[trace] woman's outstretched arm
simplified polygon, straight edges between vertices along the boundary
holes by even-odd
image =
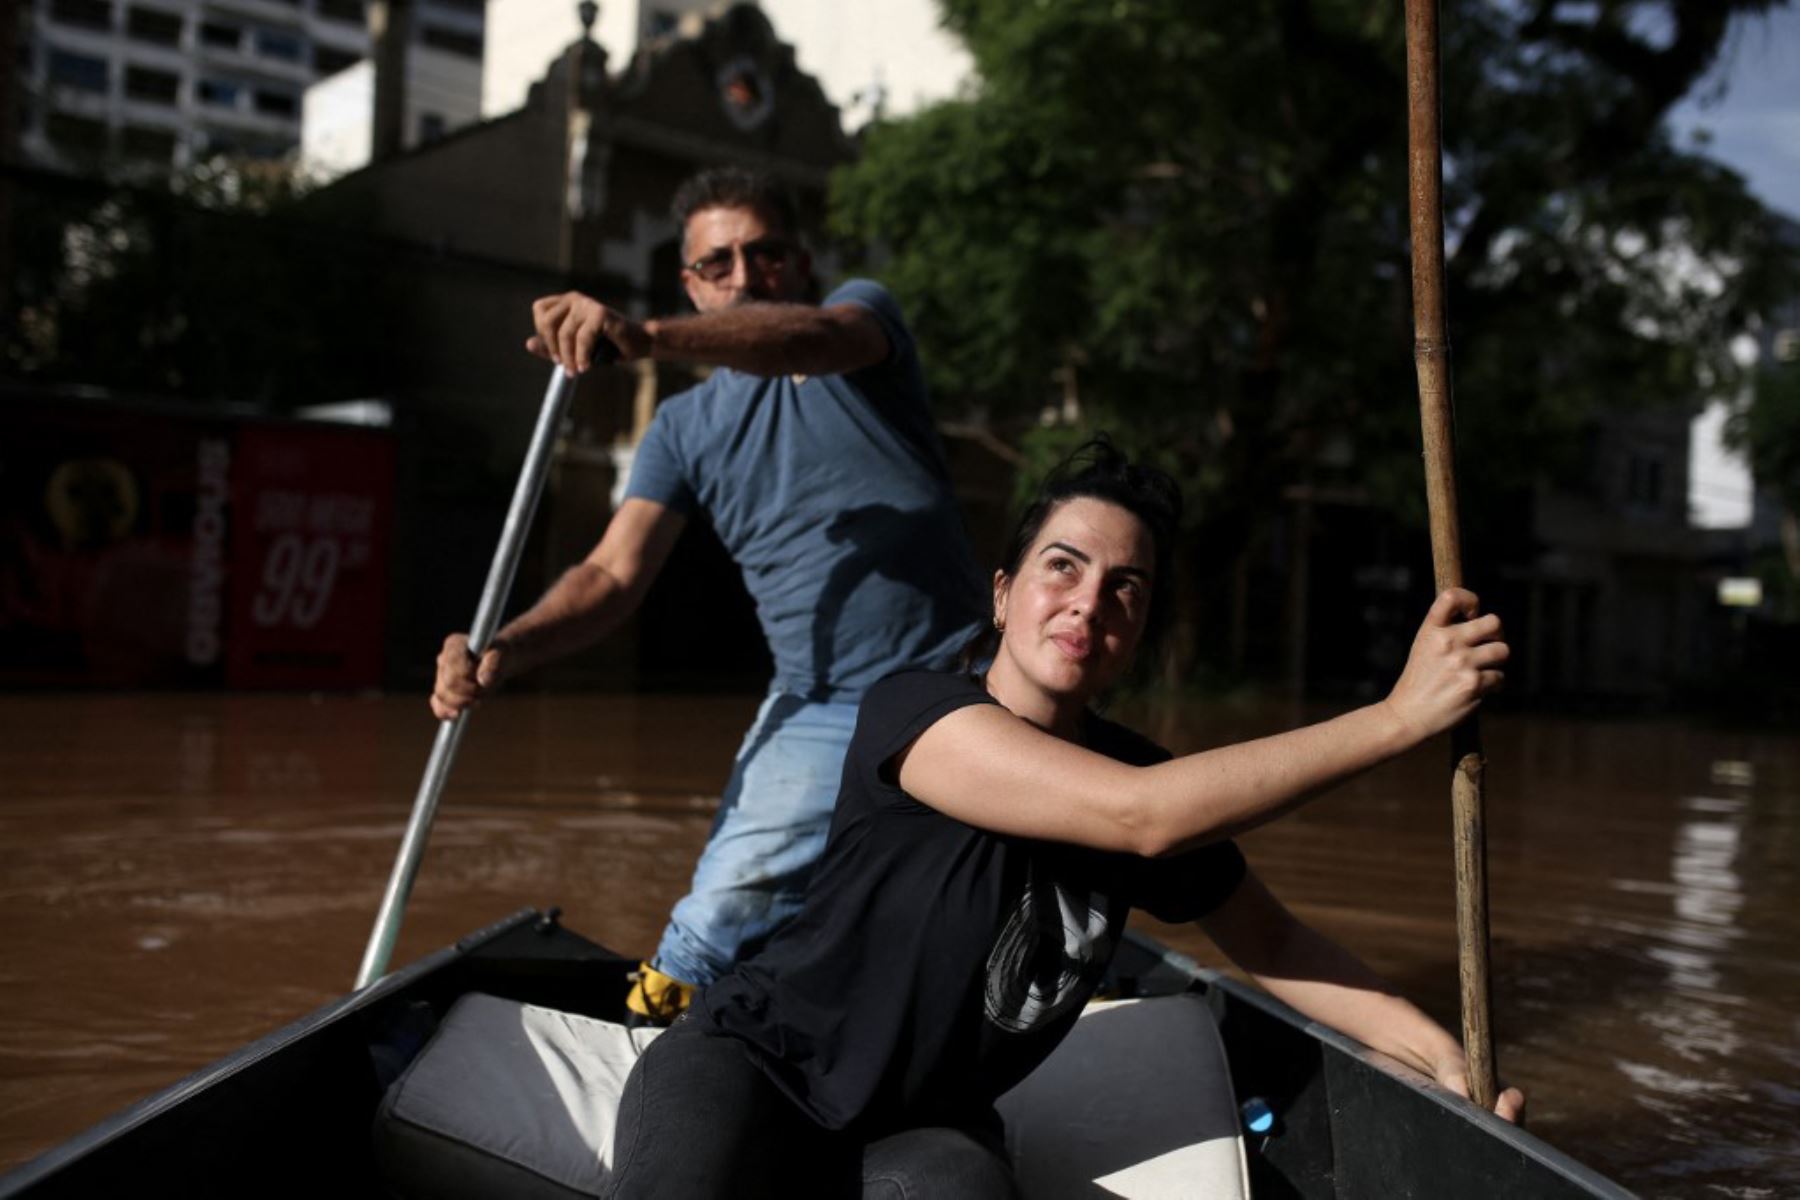
[[[1453,726],[1501,683],[1500,668],[1508,654],[1496,616],[1474,617],[1476,597],[1456,588],[1441,594],[1420,628],[1401,679],[1385,700],[1316,725],[1147,767],[1128,766],[1046,733],[995,705],[959,708],[933,724],[896,758],[900,784],[908,794],[952,817],[991,831],[1156,856],[1228,837],[1272,819],[1323,789],[1386,760]]]
[[[1251,871],[1229,899],[1199,923],[1221,950],[1268,992],[1309,1017],[1342,1032],[1428,1076],[1459,1095],[1468,1096],[1463,1049],[1454,1037],[1403,997],[1348,950],[1295,918]],[[1496,1100],[1495,1113],[1516,1123],[1523,1115],[1524,1095],[1516,1088],[1506,1088]]]

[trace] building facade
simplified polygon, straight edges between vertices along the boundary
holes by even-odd
[[[308,179],[323,182],[365,166],[373,157],[376,72],[373,61],[366,58],[312,85],[304,93],[299,168]],[[412,150],[479,119],[478,103],[482,70],[481,62],[424,44],[414,44],[405,55],[404,107],[400,150]]]
[[[934,0],[761,0],[755,6],[795,49],[796,62],[840,111],[845,128],[853,131],[876,115],[900,116],[954,94],[971,79],[974,65],[960,42],[940,27]],[[575,4],[567,0],[487,0],[488,55],[483,68],[481,112],[495,117],[518,108],[550,59],[584,33]],[[718,0],[603,0],[592,36],[613,62],[628,63],[638,51],[697,34],[707,20],[728,6]]]

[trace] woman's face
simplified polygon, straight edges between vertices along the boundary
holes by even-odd
[[[1081,496],[1063,502],[1051,512],[1012,577],[996,572],[994,590],[995,618],[1004,629],[997,659],[1048,695],[1086,701],[1110,687],[1129,666],[1145,626],[1153,587],[1154,538],[1147,526],[1128,510],[1102,500]]]

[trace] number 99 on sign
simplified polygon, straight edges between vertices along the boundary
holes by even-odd
[[[252,602],[252,618],[256,625],[267,628],[286,625],[302,629],[313,628],[325,613],[337,578],[341,557],[341,547],[334,537],[305,537],[298,533],[290,532],[276,536],[263,559],[260,587]]]

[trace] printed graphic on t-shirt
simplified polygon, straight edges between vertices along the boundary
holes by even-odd
[[[1051,1023],[1089,995],[1112,957],[1114,939],[1109,926],[1110,899],[1097,892],[1068,888],[1055,881],[1038,879],[1034,870],[1015,909],[996,940],[986,963],[985,1013],[988,1020],[1009,1033],[1027,1033]]]

